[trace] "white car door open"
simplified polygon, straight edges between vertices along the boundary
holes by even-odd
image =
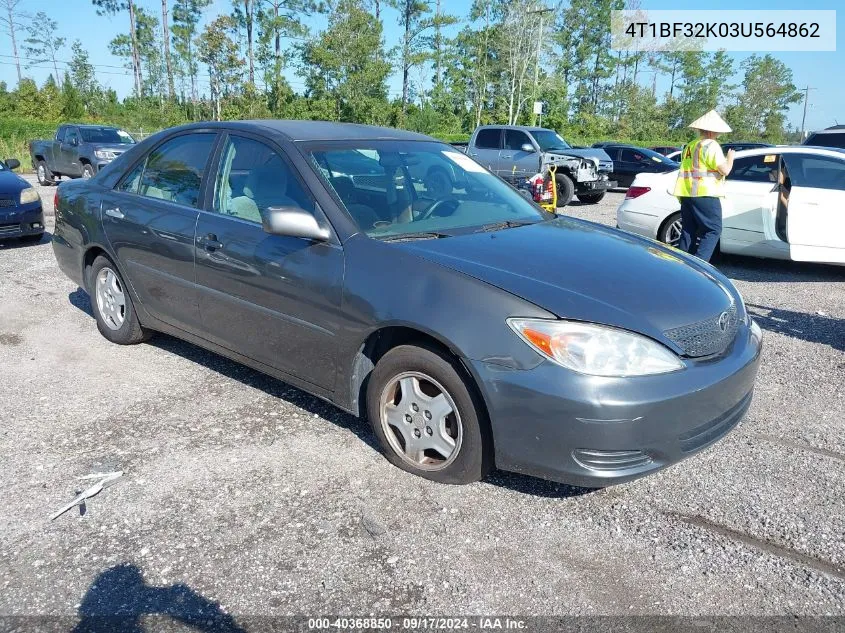
[[[845,160],[826,156],[797,154],[784,154],[791,181],[787,211],[787,238],[790,245],[790,258],[795,261],[811,261],[825,263],[845,263]]]

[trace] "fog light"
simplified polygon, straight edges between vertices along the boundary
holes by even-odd
[[[39,229],[43,228],[43,225],[41,223],[37,222],[31,224],[31,228],[35,229]]]

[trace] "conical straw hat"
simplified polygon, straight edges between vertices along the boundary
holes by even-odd
[[[692,122],[688,127],[699,130],[710,131],[716,133],[728,133],[733,130],[715,110],[711,110],[704,115]]]

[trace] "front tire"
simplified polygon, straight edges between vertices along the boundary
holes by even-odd
[[[89,164],[85,163],[82,170],[82,179],[88,179],[92,178],[95,174],[93,166]]]
[[[574,194],[574,184],[570,177],[564,174],[556,174],[556,180],[557,198],[556,207],[560,208],[564,207],[572,201]]]
[[[601,201],[604,197],[606,192],[603,190],[598,192],[584,193],[577,194],[578,200],[585,204],[595,204]]]
[[[369,420],[387,459],[396,466],[408,472],[440,483],[465,484],[481,480],[493,466],[490,456],[491,443],[487,437],[484,409],[453,363],[443,355],[431,349],[412,345],[401,345],[387,352],[379,361],[369,377],[367,388],[367,409]]]
[[[138,344],[149,338],[149,333],[142,328],[138,319],[127,288],[115,265],[104,256],[98,256],[94,261],[88,277],[88,286],[92,307],[99,331],[105,338],[114,343],[124,345]]]

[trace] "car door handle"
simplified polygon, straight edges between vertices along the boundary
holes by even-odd
[[[113,207],[115,208],[110,208],[104,209],[104,214],[117,219],[121,219],[125,218],[124,213],[117,207]]]
[[[208,234],[200,239],[200,244],[204,247],[206,251],[212,252],[223,248],[224,244],[218,240],[216,234]]]
[[[505,159],[509,159],[513,158],[513,155],[511,154],[505,154],[501,155],[501,158]]]

